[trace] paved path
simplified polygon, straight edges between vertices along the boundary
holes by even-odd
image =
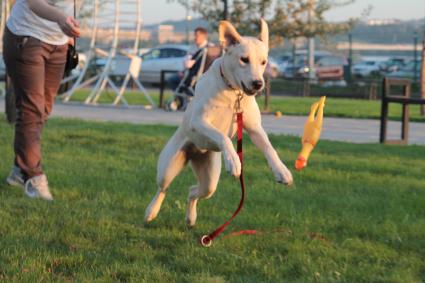
[[[167,112],[158,109],[148,110],[141,107],[134,107],[126,108],[107,106],[89,106],[78,104],[69,104],[57,103],[54,108],[52,116],[56,117],[71,118],[77,118],[85,120],[104,121],[125,122],[139,124],[154,124],[177,125],[181,122],[182,116],[182,112]],[[321,139],[359,143],[377,143],[379,140],[379,120],[335,118],[325,117]],[[263,124],[265,129],[268,133],[279,134],[285,134],[301,136],[306,117],[302,116],[283,116],[279,118],[272,115],[263,115]],[[409,138],[409,144],[425,144],[425,123],[410,123]],[[390,139],[395,139],[400,137],[401,122],[390,122],[388,131]],[[0,111],[4,112],[4,100],[0,98]]]

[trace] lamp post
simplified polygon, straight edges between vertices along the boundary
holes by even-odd
[[[226,0],[222,0],[224,6],[223,11],[223,20],[227,20],[228,18],[228,1]]]
[[[189,45],[190,41],[190,34],[189,30],[190,28],[189,26],[192,19],[192,16],[188,15],[186,17],[186,44]]]
[[[315,56],[314,57],[315,49],[315,45],[314,38],[311,34],[308,40],[308,61],[309,73],[308,75],[309,81],[313,80],[315,75],[314,64],[316,63],[314,62]],[[316,4],[316,0],[310,0],[309,6],[308,17],[308,22],[311,26],[314,15],[314,8]]]
[[[425,34],[424,32],[424,37],[422,42],[421,59],[422,57],[421,68],[421,73],[420,86],[421,98],[425,99]],[[421,115],[424,116],[425,116],[425,105],[421,105]]]
[[[349,47],[348,61],[347,78],[351,81],[352,64],[353,60],[352,55],[353,57],[352,40],[352,35],[351,31],[348,35]]]
[[[185,3],[186,12],[185,21],[185,39],[187,45],[189,45],[189,17],[190,19],[189,12],[189,0],[186,0]]]
[[[414,83],[416,83],[418,78],[417,69],[417,49],[418,39],[418,35],[416,31],[414,34],[414,66],[413,74],[414,72]]]

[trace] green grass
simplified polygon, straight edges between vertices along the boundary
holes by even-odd
[[[325,113],[326,117],[336,117],[368,119],[380,119],[381,102],[376,100],[367,100],[340,98],[327,98]],[[311,104],[319,99],[316,97],[300,97],[278,96],[272,96],[270,100],[270,105],[269,110],[273,112],[279,111],[286,115],[307,115],[309,111]],[[128,92],[125,96],[129,104],[136,105],[145,105],[149,103],[140,92]],[[410,105],[410,121],[425,122],[425,116],[420,116],[419,105]],[[392,120],[400,120],[402,111],[401,105],[395,104],[390,104],[389,117]],[[81,90],[72,96],[72,101],[83,101],[90,93],[86,90]],[[98,103],[112,103],[115,97],[113,93],[109,92],[104,92]],[[159,99],[159,93],[151,93],[151,96],[157,106]],[[261,109],[264,109],[264,97],[262,96],[257,99]],[[171,97],[171,92],[167,91],[165,94],[164,102]]]
[[[245,148],[247,195],[245,207],[226,232],[243,229],[256,229],[266,232],[261,235],[218,238],[210,249],[200,247],[198,240],[201,235],[211,231],[231,215],[239,200],[240,190],[236,181],[223,172],[216,194],[211,199],[199,202],[197,227],[190,231],[185,226],[185,204],[189,186],[195,182],[190,169],[186,169],[172,184],[159,216],[151,225],[145,226],[143,220],[144,211],[155,192],[155,171],[158,154],[175,129],[171,127],[89,122],[53,119],[47,125],[43,135],[44,165],[55,200],[51,203],[26,198],[20,189],[0,184],[0,281],[13,282],[117,282],[388,282],[423,282],[425,278],[425,147],[413,146],[358,145],[346,143],[321,141],[311,157],[309,166],[303,172],[294,172],[295,185],[290,189],[276,184],[263,156],[247,140]],[[0,157],[0,178],[6,178],[12,162],[12,128],[0,122]],[[300,146],[298,137],[272,136],[271,141],[286,164],[292,167]]]
[[[325,94],[332,97],[353,98],[369,98],[372,91],[378,96],[382,91],[382,83],[383,77],[379,76],[372,76],[372,77],[360,79],[354,79],[353,81],[349,82],[347,86],[325,86],[318,84],[311,84],[309,87],[309,92],[312,96],[323,95]],[[271,88],[272,94],[279,94],[302,95],[306,92],[306,81],[295,79],[290,79],[274,78],[271,82]],[[411,82],[411,91],[413,96],[420,93],[420,84]],[[402,93],[402,88],[392,87],[392,92],[396,90],[397,92]]]
[[[127,91],[124,97],[130,105],[146,105],[150,103],[145,97],[142,92],[129,90],[131,91]],[[103,104],[110,104],[115,100],[116,96],[113,91],[103,91],[99,99],[98,103]],[[71,98],[71,101],[80,102],[84,102],[86,98],[90,95],[90,89],[81,89],[83,90],[76,91]],[[159,92],[152,93],[151,91],[148,91],[152,99],[155,103],[157,106],[159,102]],[[168,100],[172,95],[171,91],[164,91],[164,102]]]
[[[325,116],[330,117],[358,118],[363,119],[380,119],[381,105],[381,101],[375,100],[365,100],[341,98],[326,98]],[[277,96],[272,96],[270,104],[270,112],[280,111],[285,115],[307,115],[312,104],[320,98],[316,97],[299,97]],[[389,109],[389,118],[393,120],[401,120],[402,108],[400,104],[395,104],[391,103]],[[418,105],[410,105],[410,120],[412,121],[425,122],[425,116],[420,116],[420,109]],[[260,97],[258,101],[260,107],[264,108],[264,97]]]

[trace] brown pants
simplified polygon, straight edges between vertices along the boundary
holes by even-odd
[[[43,126],[51,112],[54,100],[63,76],[66,59],[67,45],[63,45],[57,46],[44,43],[35,38],[27,36],[16,36],[6,28],[3,40],[4,46],[3,55],[8,75],[11,77],[16,97],[17,117],[15,127],[14,149],[15,153],[15,165],[21,169],[26,179],[43,174],[41,163],[41,134]]]

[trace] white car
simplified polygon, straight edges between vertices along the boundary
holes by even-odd
[[[382,62],[380,61],[367,60],[354,65],[352,70],[352,74],[355,76],[361,77],[365,77],[380,73],[380,67]]]
[[[182,71],[184,70],[183,62],[188,54],[190,47],[186,45],[164,45],[153,48],[147,52],[141,55],[142,60],[142,64],[139,78],[142,82],[147,83],[160,83],[161,70]],[[166,78],[167,78],[173,74],[166,74]]]

